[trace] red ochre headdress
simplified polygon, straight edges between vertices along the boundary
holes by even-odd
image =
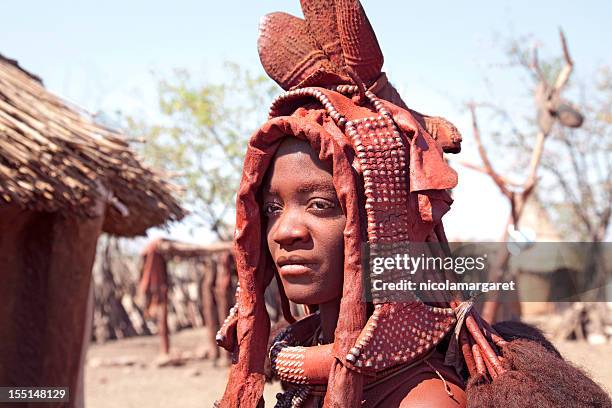
[[[384,299],[375,300],[374,313],[368,318],[363,298],[362,271],[363,243],[393,245],[404,242],[446,242],[441,220],[453,201],[447,191],[457,185],[457,174],[444,161],[442,152],[459,152],[461,139],[457,129],[445,119],[423,115],[408,108],[382,72],[383,57],[370,24],[358,0],[301,0],[305,20],[283,13],[273,13],[263,18],[259,42],[259,53],[266,72],[288,92],[277,98],[270,109],[270,119],[249,140],[237,202],[235,252],[240,288],[237,301],[218,336],[219,344],[236,353],[227,387],[220,403],[222,407],[256,407],[261,398],[265,381],[264,368],[270,325],[264,302],[264,290],[276,274],[268,253],[257,195],[268,167],[279,145],[286,136],[307,140],[322,160],[333,162],[333,181],[340,204],[346,216],[344,235],[344,283],[339,318],[333,345],[293,347],[292,343],[301,332],[312,332],[317,321],[307,318],[293,325],[276,339],[270,354],[276,372],[284,382],[309,386],[327,385],[325,406],[344,407],[360,406],[363,385],[394,368],[424,358],[451,330],[457,345],[457,361],[465,362],[471,374],[495,377],[503,371],[492,344],[503,343],[466,303],[452,302],[444,307],[429,306],[415,298],[412,302],[395,303]],[[287,406],[298,403],[305,395],[298,388],[286,401]],[[286,297],[280,284],[286,320],[293,322]]]

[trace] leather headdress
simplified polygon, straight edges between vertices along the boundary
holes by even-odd
[[[285,382],[296,385],[327,386],[324,406],[351,407],[360,405],[363,386],[371,379],[401,364],[408,364],[423,357],[454,328],[470,372],[495,376],[503,370],[488,340],[500,341],[493,333],[483,335],[476,322],[478,317],[464,304],[453,302],[445,307],[431,307],[417,300],[396,304],[384,299],[376,301],[373,314],[367,318],[362,285],[362,243],[389,244],[400,242],[446,242],[441,220],[452,201],[447,191],[457,184],[457,175],[443,160],[443,151],[459,152],[461,139],[457,129],[443,118],[430,117],[408,109],[382,72],[383,56],[369,22],[358,0],[301,0],[305,20],[282,13],[273,13],[263,18],[259,42],[259,53],[266,72],[288,92],[277,98],[270,109],[270,119],[249,140],[237,202],[235,252],[240,288],[237,301],[218,336],[218,343],[236,354],[221,407],[256,407],[263,395],[264,367],[270,324],[264,302],[264,290],[276,274],[265,243],[257,194],[266,171],[284,137],[295,137],[306,140],[322,159],[333,162],[333,183],[346,219],[344,250],[344,286],[334,344],[309,347],[293,347],[292,342],[300,330],[312,331],[316,321],[310,317],[294,324],[277,338],[270,355],[277,375]],[[296,391],[277,406],[298,406],[308,388]],[[294,322],[280,284],[286,320]]]

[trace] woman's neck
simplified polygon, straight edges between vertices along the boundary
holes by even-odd
[[[320,314],[323,339],[326,344],[334,342],[334,334],[339,316],[340,304],[340,299],[334,299],[336,300],[319,305]]]

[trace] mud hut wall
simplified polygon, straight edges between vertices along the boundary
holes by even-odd
[[[38,212],[20,209],[13,206],[5,206],[0,211],[0,257],[3,285],[0,285],[0,362],[0,384],[26,386],[70,386],[72,393],[78,392],[77,380],[83,346],[83,336],[87,318],[86,307],[97,240],[102,228],[104,216],[103,211],[92,218],[71,217],[60,213]]]

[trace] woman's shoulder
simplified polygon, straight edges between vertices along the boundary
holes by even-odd
[[[408,407],[413,408],[458,408],[466,406],[466,398],[465,391],[461,388],[454,384],[443,380],[439,378],[431,378],[422,381],[412,388],[408,392],[399,405],[400,408]]]
[[[458,408],[466,406],[466,398],[463,381],[458,377],[453,368],[444,365],[442,357],[438,355],[433,355],[428,358],[382,381],[377,381],[377,385],[366,391],[366,407],[415,407]]]

